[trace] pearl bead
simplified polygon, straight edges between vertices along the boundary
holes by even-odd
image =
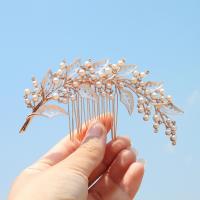
[[[65,98],[63,98],[62,101],[62,103],[66,104],[67,103],[67,99]]]
[[[157,93],[153,92],[152,94],[151,92],[151,98],[155,100],[155,99],[159,98],[158,97]]]
[[[172,125],[174,126],[171,127],[172,131],[176,131],[176,126]]]
[[[124,59],[120,59],[118,62],[118,65],[121,66],[125,64],[125,60]]]
[[[146,74],[144,73],[146,72],[141,72],[139,75],[140,78],[144,78]]]
[[[101,94],[104,98],[106,95],[107,94],[103,91],[102,90]]]
[[[59,76],[62,75],[62,71],[63,73],[62,69],[57,69],[59,70],[55,73]]]
[[[143,107],[139,107],[138,110],[139,113],[143,113],[144,111]]]
[[[58,84],[59,80],[57,77],[54,77],[53,79],[53,83],[56,84]]]
[[[37,87],[38,83],[37,84],[37,80],[33,80],[35,81],[32,81],[34,87]]]
[[[171,135],[170,140],[172,141],[176,141],[176,135]]]
[[[167,128],[165,132],[165,133],[167,136],[171,135],[171,129]]]
[[[153,117],[154,121],[157,122],[159,121],[159,116],[155,114]]]
[[[143,97],[139,97],[138,102],[140,104],[144,104],[145,101]]]
[[[158,123],[154,123],[153,127],[156,129],[160,128],[159,127],[159,124]]]
[[[149,105],[145,108],[149,111],[151,110],[151,106]]]
[[[60,68],[61,70],[65,69],[65,62],[61,62],[60,64]]]
[[[27,105],[30,104],[30,100],[26,98],[25,101],[25,102]]]
[[[92,80],[96,80],[97,78],[95,74],[93,74],[90,76]]]
[[[149,115],[144,115],[143,119],[144,121],[148,121],[149,119]]]
[[[133,73],[134,77],[138,78],[139,74],[139,72],[135,70]]]
[[[102,84],[100,81],[97,81],[96,83],[96,87],[99,88],[101,88]]]
[[[59,98],[59,97],[58,93],[53,93],[52,97],[53,97],[54,100],[58,100]]]
[[[32,97],[32,99],[35,103],[36,102],[38,101],[38,97],[35,93]]]
[[[138,78],[133,77],[131,80],[132,85],[133,84],[136,84],[138,80],[136,79]]]
[[[80,84],[76,81],[73,81],[73,85],[74,87],[78,87],[79,85]]]
[[[110,89],[112,88],[112,84],[111,83],[107,83],[106,86],[109,90]]]
[[[123,88],[124,87],[124,83],[122,82],[120,82],[119,85],[119,87]]]
[[[78,72],[78,73],[80,76],[84,76],[85,74],[85,70],[84,69],[80,69]]]
[[[172,145],[176,145],[176,141],[172,141]]]
[[[163,95],[164,95],[165,91],[162,87],[159,91],[160,94]]]
[[[85,66],[88,68],[92,66],[92,63],[89,61],[85,61]]]
[[[118,65],[114,64],[113,63],[112,68],[114,71],[119,71],[120,67]]]
[[[150,94],[150,90],[148,89],[145,90],[145,95],[149,95]]]
[[[138,94],[142,93],[142,88],[138,87],[140,88],[137,88],[137,93],[140,93]]]
[[[89,70],[89,71],[92,75],[95,71],[95,70],[92,66]]]
[[[26,95],[30,95],[31,93],[30,89],[26,88],[24,91],[25,96]]]
[[[112,74],[112,69],[109,67],[105,67],[105,69],[104,69],[106,74],[108,74],[108,75]]]
[[[172,102],[172,96],[168,95],[167,98],[168,101],[171,102]]]

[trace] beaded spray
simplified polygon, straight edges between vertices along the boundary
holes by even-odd
[[[69,130],[71,140],[74,140],[74,131],[81,132],[83,122],[87,126],[90,121],[95,118],[99,119],[101,115],[112,114],[112,127],[111,129],[112,139],[116,139],[118,109],[119,99],[126,108],[130,116],[134,110],[134,98],[137,97],[137,106],[138,112],[144,115],[142,120],[148,121],[152,112],[153,112],[153,128],[155,133],[158,132],[160,125],[164,125],[166,129],[165,133],[170,139],[170,140],[174,146],[176,143],[176,122],[172,120],[168,117],[168,114],[179,113],[183,113],[183,111],[174,105],[171,96],[165,94],[162,83],[150,81],[142,81],[149,73],[149,71],[140,72],[136,70],[137,66],[134,64],[126,64],[124,59],[119,60],[117,64],[110,64],[108,59],[96,62],[89,60],[82,64],[80,59],[76,59],[72,64],[68,64],[65,60],[60,63],[60,67],[57,72],[53,73],[50,69],[47,73],[41,83],[40,85],[34,76],[32,79],[34,90],[25,89],[24,94],[24,98],[26,106],[32,109],[32,113],[28,115],[25,122],[21,128],[20,133],[24,132],[34,116],[42,116],[50,118],[62,114],[68,115]],[[52,100],[54,100],[67,105],[67,111],[56,105],[46,103]]]

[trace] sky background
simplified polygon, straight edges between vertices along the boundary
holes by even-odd
[[[6,1],[0,0],[0,85],[1,89],[0,100],[1,109],[0,120],[0,199],[6,199],[11,184],[15,177],[26,167],[36,160],[51,147],[64,137],[68,129],[66,117],[58,117],[53,119],[35,118],[24,136],[19,135],[18,131],[29,111],[25,106],[23,100],[23,89],[31,86],[31,80],[32,74],[41,79],[49,67],[55,69],[64,57],[70,62],[78,56],[84,60],[90,58],[98,59],[111,58],[112,63],[124,56],[129,63],[135,63],[139,65],[141,70],[149,69],[151,73],[149,79],[160,81],[164,81],[167,92],[173,96],[177,105],[184,109],[185,114],[181,116],[174,116],[178,124],[178,143],[176,147],[171,146],[163,131],[156,135],[152,133],[151,122],[143,123],[142,116],[136,113],[130,118],[124,109],[120,109],[118,135],[129,135],[140,157],[146,160],[146,167],[144,179],[136,200],[144,199],[149,200],[177,200],[200,199],[199,181],[200,177],[200,161],[199,157],[200,151],[200,133],[199,129],[200,119],[200,32],[200,0],[170,0],[166,1],[152,0],[141,1],[129,0],[112,0],[108,1],[76,0],[71,1],[63,0],[51,1],[53,0]]]

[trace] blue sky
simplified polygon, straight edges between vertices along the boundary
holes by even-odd
[[[36,160],[67,133],[67,119],[63,117],[58,117],[51,120],[40,118],[34,120],[24,136],[18,134],[19,128],[28,112],[23,103],[23,89],[32,85],[30,79],[34,73],[40,80],[49,67],[56,69],[57,64],[64,58],[70,61],[75,57],[86,59],[91,57],[97,60],[103,58],[110,58],[115,63],[120,57],[125,57],[127,62],[139,64],[141,70],[148,69],[152,72],[149,79],[156,80],[163,80],[168,93],[174,96],[175,102],[186,111],[183,116],[177,116],[178,130],[178,143],[175,148],[171,147],[162,130],[158,135],[153,135],[151,128],[151,123],[144,123],[137,113],[130,118],[124,109],[120,109],[119,126],[118,132],[122,135],[129,135],[139,152],[139,157],[146,159],[146,171],[143,183],[136,199],[175,200],[200,199],[199,181],[200,175],[199,143],[200,139],[199,128],[200,104],[200,81],[199,77],[200,71],[200,14],[199,10],[200,4],[199,0],[170,0],[166,1],[152,0],[147,1],[124,0],[96,1],[88,0],[82,1],[78,0],[68,1],[61,0],[55,1],[50,0],[10,1],[0,0],[0,68],[1,72],[0,79],[1,90],[0,101],[1,105],[0,124],[0,154],[1,158],[0,171],[0,199],[6,199],[11,182],[24,168]]]

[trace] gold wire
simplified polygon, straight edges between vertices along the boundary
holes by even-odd
[[[71,121],[70,112],[71,114],[70,106],[69,97],[68,99],[68,123],[70,135],[70,140],[72,140],[72,136],[71,127]]]

